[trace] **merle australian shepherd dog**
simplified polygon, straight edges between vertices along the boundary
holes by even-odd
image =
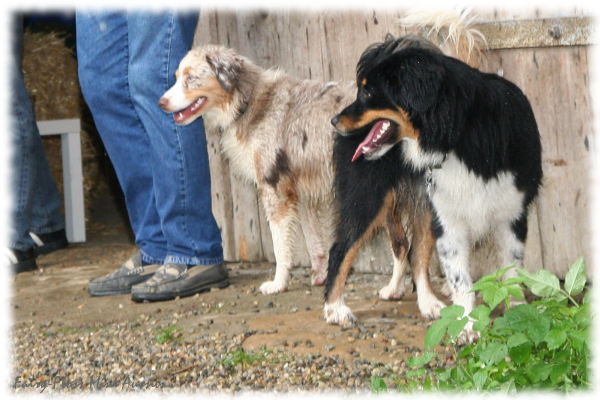
[[[353,158],[363,159],[364,171],[370,179],[354,190],[348,190],[339,201],[345,203],[344,217],[358,211],[369,218],[366,211],[349,210],[354,202],[361,208],[360,198],[381,196],[378,180],[388,180],[395,176],[406,177],[404,162],[424,180],[433,212],[432,227],[440,260],[451,290],[453,303],[464,306],[466,316],[472,311],[475,301],[469,270],[469,252],[475,242],[490,234],[497,240],[502,267],[522,263],[527,232],[528,207],[537,195],[542,179],[540,136],[530,103],[518,87],[504,78],[472,68],[460,61],[427,48],[409,47],[398,49],[391,37],[386,42],[369,47],[362,55],[357,68],[358,99],[331,120],[336,129],[347,138],[359,136]],[[351,234],[338,231],[337,243],[332,247],[327,280],[334,283],[344,251],[337,250]],[[467,339],[474,339],[472,327],[469,323],[465,329]],[[370,199],[370,207],[383,200]],[[392,167],[391,158],[402,167]]]

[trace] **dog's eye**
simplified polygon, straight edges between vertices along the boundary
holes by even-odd
[[[363,94],[366,99],[370,99],[371,97],[371,93],[365,90],[363,90]]]
[[[192,76],[188,76],[187,79],[187,83],[189,83],[190,84],[195,82],[196,81],[196,77]]]

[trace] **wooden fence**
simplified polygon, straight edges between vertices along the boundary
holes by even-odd
[[[583,11],[574,8],[568,10],[536,11],[515,13],[499,10],[475,10],[479,27],[486,36],[489,48],[484,52],[485,60],[482,70],[498,73],[517,84],[531,101],[542,138],[543,150],[544,188],[531,209],[525,259],[525,266],[532,271],[544,268],[562,277],[574,260],[583,254],[588,262],[588,275],[592,277],[591,205],[590,175],[594,145],[590,99],[589,64],[588,55],[593,27],[591,19],[583,15]],[[395,21],[409,10],[398,9],[345,11],[341,10],[306,11],[274,10],[202,10],[194,44],[218,43],[232,48],[264,68],[279,67],[292,76],[325,81],[354,80],[357,60],[366,46],[382,40],[389,31],[397,36],[404,34]],[[213,210],[221,229],[226,260],[274,261],[272,241],[267,222],[255,188],[230,171],[226,159],[220,155],[218,137],[209,133],[208,137],[213,191]],[[390,272],[392,263],[390,249],[385,234],[379,234],[364,247],[355,263],[355,269],[362,272]],[[484,242],[473,251],[472,276],[476,278],[496,268],[495,248]],[[297,265],[308,266],[310,261],[299,229]],[[432,272],[437,272],[437,257],[433,257]]]

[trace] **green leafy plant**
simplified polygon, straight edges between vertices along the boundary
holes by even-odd
[[[184,330],[175,326],[171,326],[171,327],[159,330],[156,335],[156,341],[160,344],[162,344],[176,340],[180,340],[179,339],[175,337],[177,332],[180,332]]]
[[[513,266],[499,270],[480,279],[472,290],[480,293],[485,303],[474,309],[470,314],[474,329],[482,336],[474,343],[459,347],[459,336],[468,321],[461,306],[450,306],[442,310],[441,318],[430,326],[425,337],[425,353],[419,357],[409,358],[408,366],[412,368],[406,375],[400,390],[411,391],[415,389],[465,391],[470,390],[512,393],[529,389],[552,390],[566,393],[579,389],[590,389],[591,385],[588,367],[591,361],[590,333],[592,322],[589,291],[582,296],[586,283],[586,267],[584,259],[580,258],[572,266],[566,276],[563,288],[556,276],[545,270],[533,274],[526,270],[517,270],[519,277],[502,280],[502,276]],[[433,369],[426,367],[438,355],[433,350],[441,343],[451,347],[455,354],[456,362],[452,368]],[[529,304],[523,303],[511,308],[511,297],[524,301],[524,285],[540,298]],[[506,312],[492,322],[491,313],[499,304],[505,304]]]
[[[256,363],[260,363],[266,359],[268,355],[272,353],[272,350],[268,350],[265,345],[257,351],[246,351],[241,347],[230,353],[221,361],[222,365],[228,367],[233,368],[240,365],[243,372],[249,365],[252,365]]]

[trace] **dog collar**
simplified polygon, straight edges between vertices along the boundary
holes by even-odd
[[[432,190],[435,189],[435,184],[433,174],[433,170],[436,169],[441,169],[444,162],[446,161],[447,157],[447,153],[445,153],[443,158],[441,162],[432,166],[427,168],[425,180],[426,182],[426,186],[427,194],[431,199]]]

